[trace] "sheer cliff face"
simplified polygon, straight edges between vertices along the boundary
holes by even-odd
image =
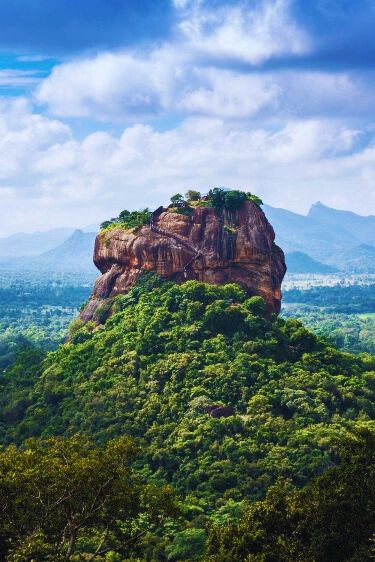
[[[128,231],[118,228],[99,234],[96,239],[94,254],[94,262],[102,274],[95,285],[92,297],[81,315],[82,320],[97,320],[95,312],[105,299],[129,291],[142,272],[151,270],[157,272],[161,277],[178,282],[183,282],[189,279],[215,284],[238,283],[251,295],[260,295],[266,300],[268,312],[279,312],[281,301],[281,283],[286,270],[283,251],[274,242],[274,232],[261,209],[249,200],[238,210],[231,213],[224,211],[218,213],[211,207],[196,207],[191,217],[171,212],[161,208],[155,213],[151,224],[134,231]]]

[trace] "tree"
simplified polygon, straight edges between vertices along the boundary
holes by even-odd
[[[201,198],[201,194],[199,191],[193,190],[188,190],[185,194],[186,200],[196,201],[200,199]]]
[[[244,305],[253,315],[257,316],[261,316],[265,314],[266,307],[266,303],[262,297],[258,296],[252,296],[245,301]]]
[[[226,208],[230,211],[233,211],[241,207],[246,200],[247,198],[245,193],[241,191],[235,190],[231,190],[224,193],[224,204]]]
[[[182,195],[178,193],[178,194],[173,195],[170,199],[170,200],[172,204],[177,206],[182,205],[184,205],[185,201]]]
[[[238,522],[212,526],[209,533],[207,560],[211,562],[241,562],[245,560],[267,560],[281,562],[296,560],[303,562],[317,561],[344,562],[360,562],[371,559],[371,541],[375,531],[375,490],[373,485],[375,476],[375,432],[359,427],[339,443],[338,452],[341,462],[339,466],[329,469],[321,476],[314,479],[303,490],[297,490],[284,481],[280,481],[269,490],[266,500],[252,504]]]
[[[194,528],[188,528],[175,534],[172,547],[171,545],[168,555],[168,561],[180,561],[185,560],[191,562],[201,559],[205,547],[206,535],[204,529]]]
[[[111,441],[104,447],[96,447],[84,437],[75,436],[67,439],[29,440],[21,450],[12,445],[0,453],[0,508],[1,550],[6,553],[6,560],[10,562],[26,561],[31,559],[49,561],[69,561],[78,552],[84,552],[87,560],[99,559],[105,553],[111,551],[126,555],[134,549],[140,536],[154,527],[160,526],[165,516],[174,513],[173,497],[170,489],[158,490],[142,485],[132,471],[130,464],[136,452],[135,444],[128,436]]]
[[[212,206],[216,209],[221,209],[224,207],[230,211],[233,211],[241,207],[246,200],[247,196],[245,192],[238,190],[227,190],[224,188],[217,187],[210,190],[208,195]]]
[[[210,202],[215,209],[220,209],[224,206],[225,202],[225,189],[223,188],[216,187],[212,189],[211,189],[208,194]]]
[[[256,195],[253,194],[249,192],[247,192],[246,195],[247,199],[251,201],[256,204],[256,205],[260,207],[263,203],[262,199]]]
[[[124,222],[127,222],[127,218],[128,220],[131,214],[130,211],[126,210],[122,210],[119,215],[119,219]]]

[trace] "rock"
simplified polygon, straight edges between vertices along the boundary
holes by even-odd
[[[90,300],[81,315],[81,319],[98,321],[96,311],[106,299],[129,291],[143,271],[154,271],[165,279],[181,282],[191,279],[214,284],[238,283],[251,295],[261,295],[266,303],[268,312],[279,313],[281,302],[281,283],[286,270],[283,251],[274,243],[275,234],[261,209],[251,201],[247,201],[236,211],[216,211],[210,207],[201,206],[194,208],[191,215],[183,215],[161,207],[153,213],[151,224],[132,230],[117,228],[99,234],[95,241],[94,262],[102,274],[96,283]]]
[[[235,414],[235,410],[233,407],[227,406],[220,406],[215,408],[208,414],[212,417],[217,418],[234,416]]]

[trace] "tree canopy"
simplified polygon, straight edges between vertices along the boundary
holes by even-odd
[[[0,550],[9,562],[39,560],[55,562],[73,560],[77,552],[87,555],[80,560],[103,559],[104,554],[110,552],[126,556],[137,551],[140,537],[153,528],[160,528],[165,518],[177,513],[172,492],[169,488],[159,489],[142,484],[129,465],[136,453],[134,442],[126,436],[112,441],[104,447],[96,447],[86,438],[78,435],[67,439],[50,438],[43,440],[30,439],[20,450],[11,445],[0,453]]]
[[[127,434],[138,441],[139,452],[132,462],[133,473],[127,464],[125,483],[140,491],[146,482],[160,488],[171,484],[181,498],[182,521],[167,524],[165,532],[148,535],[140,547],[144,560],[203,560],[205,556],[221,562],[226,549],[233,554],[232,560],[294,560],[294,554],[287,558],[272,558],[272,544],[297,549],[303,539],[302,561],[327,560],[326,553],[338,548],[340,528],[348,530],[347,547],[354,561],[368,546],[368,535],[364,532],[371,504],[369,486],[373,475],[364,456],[373,454],[369,432],[374,431],[374,399],[375,359],[367,354],[354,355],[341,352],[306,329],[299,321],[264,314],[264,301],[233,284],[217,286],[191,281],[181,284],[165,282],[150,272],[126,295],[117,296],[111,303],[110,315],[103,325],[77,323],[68,342],[46,355],[24,351],[0,378],[0,440],[5,446],[11,443],[22,445],[29,437],[45,439],[58,435],[56,446],[78,432],[90,436],[101,452],[93,455],[105,459],[112,440]],[[25,445],[25,450],[12,447],[3,452],[12,459],[7,466],[24,462],[23,452],[39,445]],[[89,533],[101,533],[104,523],[98,523],[95,531],[86,531],[91,551],[100,543]],[[329,542],[328,521],[337,508],[343,512],[338,516]],[[352,523],[361,508],[357,543]],[[347,451],[337,448],[337,441],[349,443]],[[129,454],[134,449],[131,441],[124,440]],[[27,527],[25,537],[31,536],[35,527]],[[363,463],[363,487],[358,466]],[[135,510],[134,521],[145,516]],[[83,457],[92,455],[81,445]],[[278,515],[284,527],[275,526]],[[350,492],[350,478],[357,484]],[[135,495],[133,506],[141,505]],[[41,463],[48,462],[41,452]],[[20,489],[22,476],[16,478]]]

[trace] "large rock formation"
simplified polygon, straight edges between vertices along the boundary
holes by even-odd
[[[115,295],[128,292],[142,272],[152,270],[164,278],[178,282],[182,282],[191,279],[214,284],[238,283],[251,295],[260,295],[266,300],[268,312],[279,312],[281,301],[281,283],[286,270],[283,251],[274,243],[274,232],[261,209],[251,201],[247,201],[236,211],[229,212],[225,210],[218,212],[211,208],[202,206],[194,208],[192,214],[188,216],[160,207],[154,214],[150,224],[134,230],[127,230],[117,228],[99,233],[95,241],[94,262],[103,275],[96,282],[92,296],[81,315],[82,320],[98,320],[96,312],[106,299]]]

